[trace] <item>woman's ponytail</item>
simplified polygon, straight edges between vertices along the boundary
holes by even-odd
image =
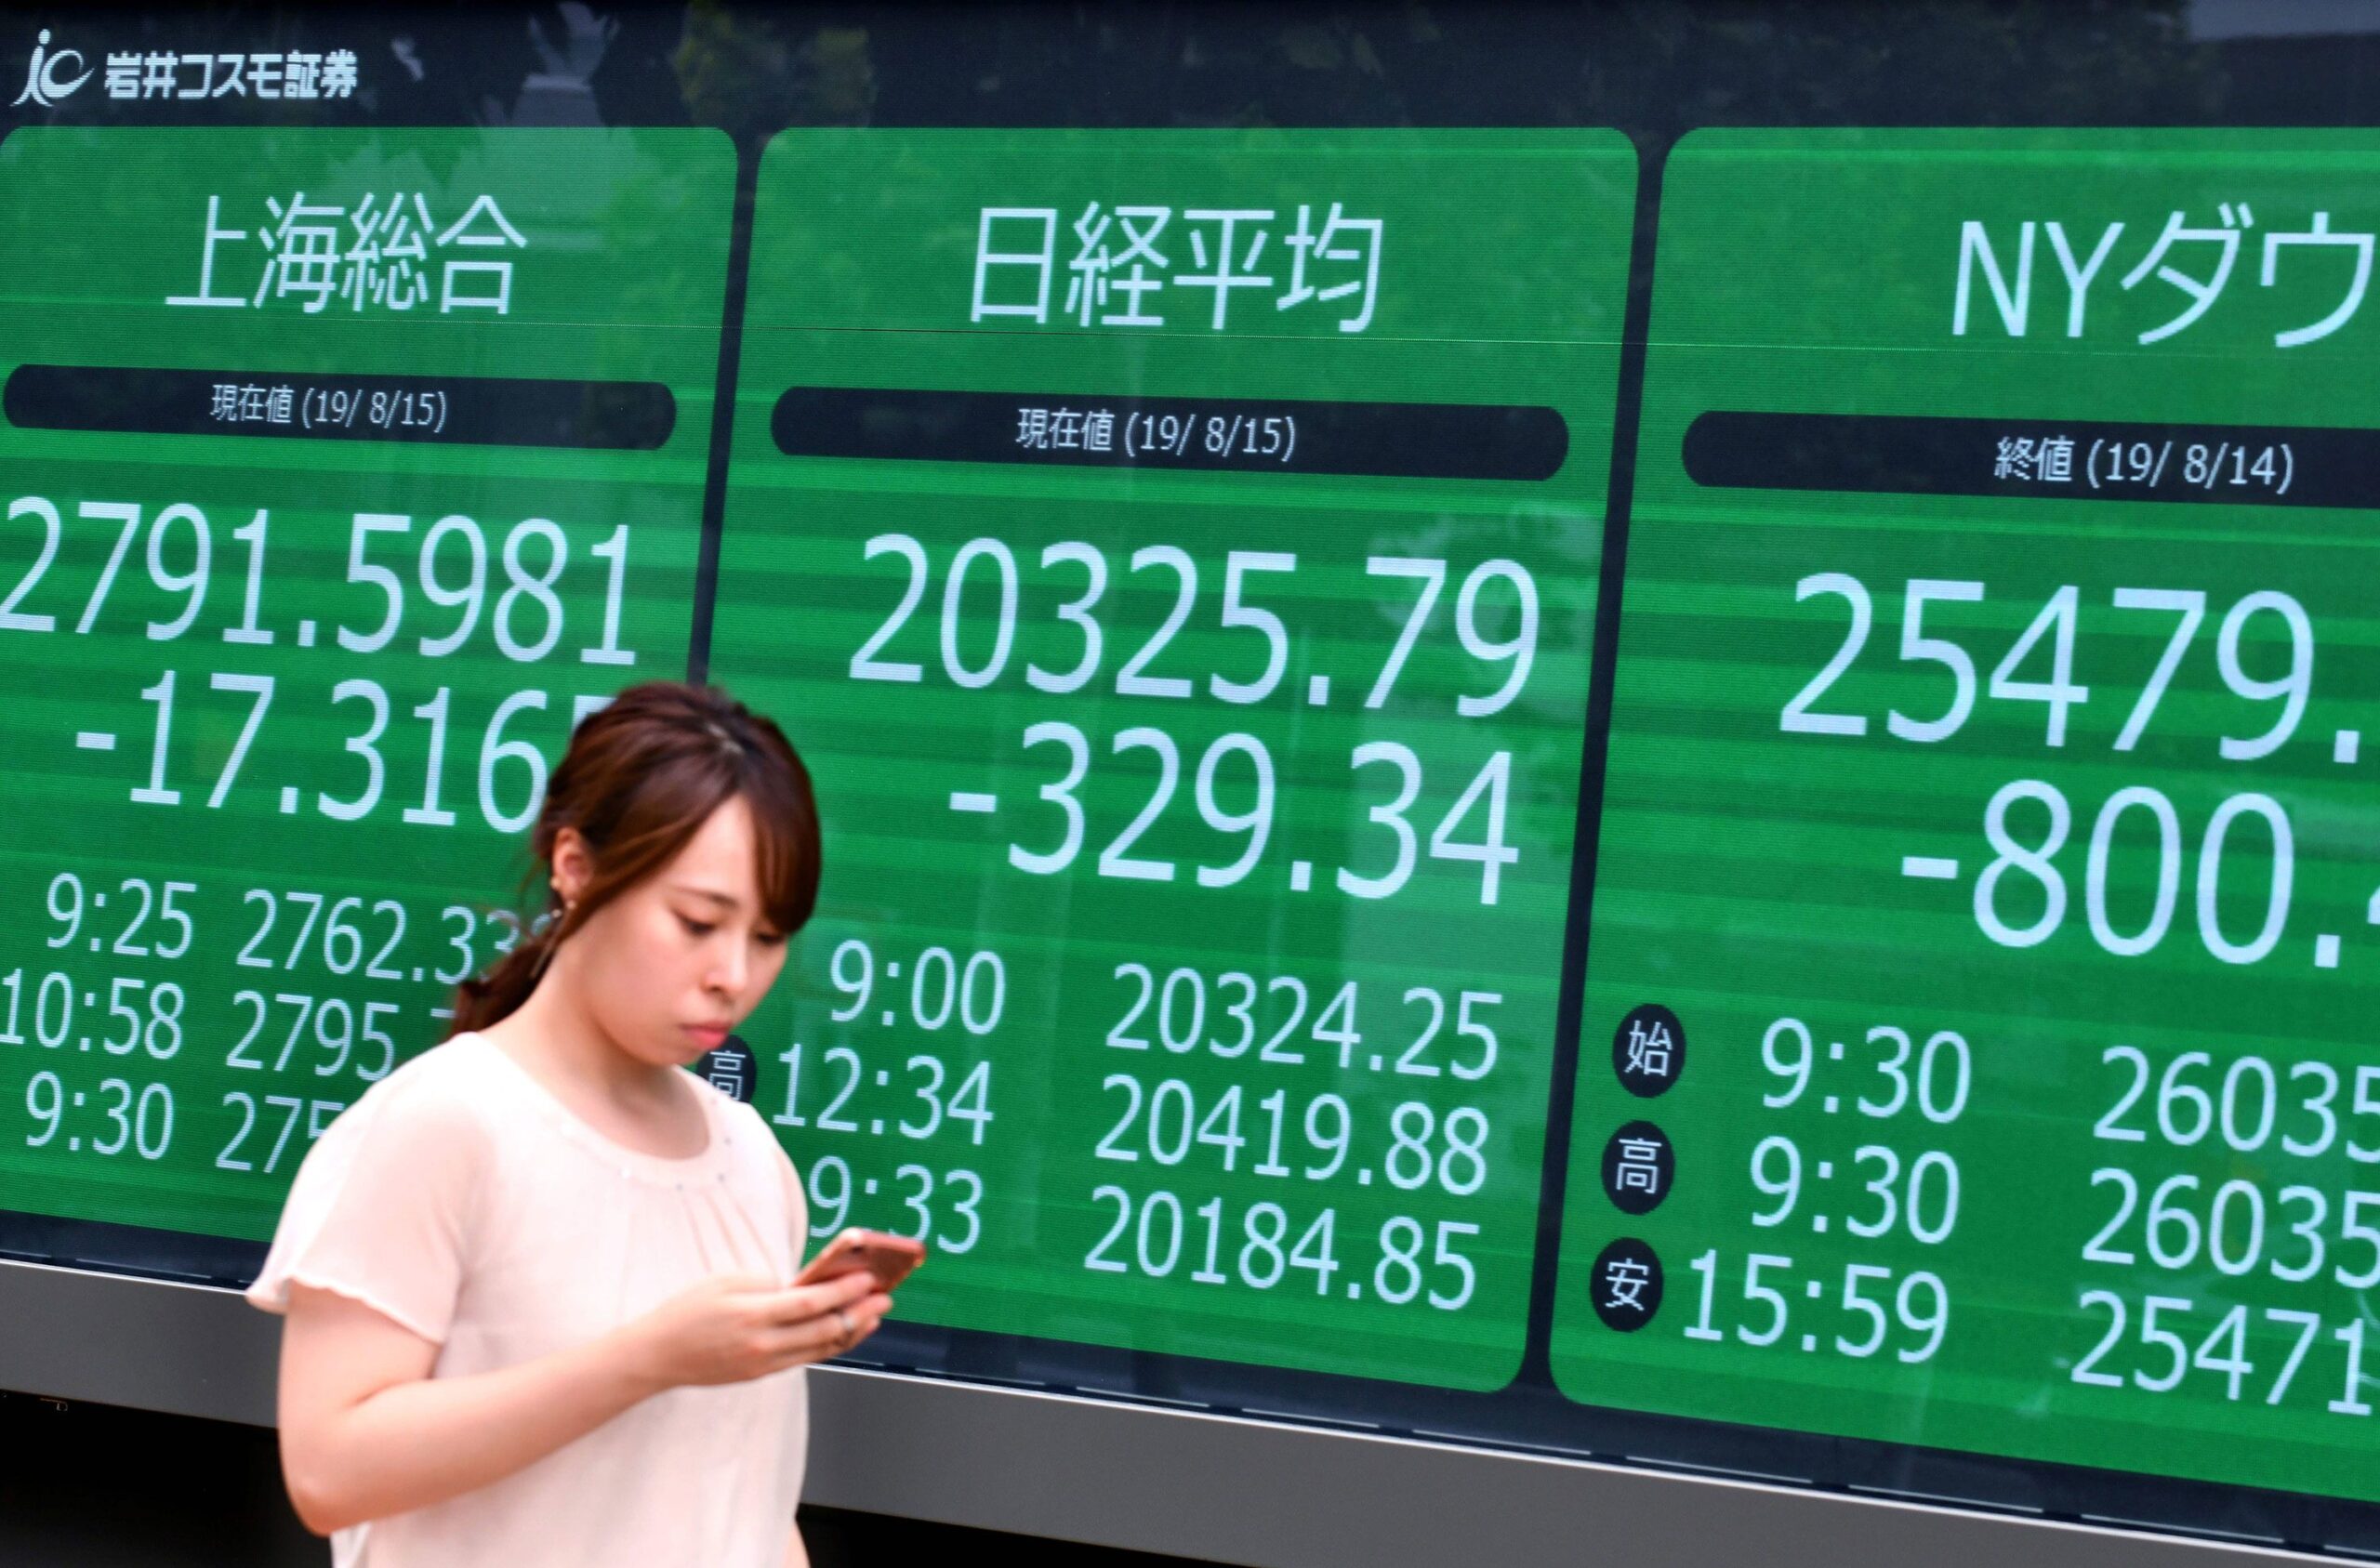
[[[562,937],[563,924],[558,911],[549,911],[546,919],[529,932],[483,976],[463,981],[457,988],[448,1036],[482,1030],[518,1010],[535,990]]]

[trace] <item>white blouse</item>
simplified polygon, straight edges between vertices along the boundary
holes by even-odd
[[[483,1036],[465,1034],[404,1064],[338,1117],[309,1153],[296,1179],[262,1273],[247,1297],[266,1311],[285,1311],[292,1282],[351,1297],[439,1347],[431,1376],[461,1377],[526,1362],[598,1337],[708,1276],[735,1271],[792,1281],[804,1246],[806,1219],[800,1182],[759,1113],[690,1076],[704,1104],[711,1139],[701,1154],[673,1161],[628,1150],[593,1129]],[[648,1400],[506,1480],[450,1500],[336,1533],[335,1568],[779,1568],[800,1495],[807,1436],[806,1386],[800,1368],[749,1383],[674,1390]]]

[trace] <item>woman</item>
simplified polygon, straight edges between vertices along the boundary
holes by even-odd
[[[631,689],[580,726],[550,784],[533,840],[551,879],[547,925],[458,996],[453,1037],[389,1075],[333,1125],[303,1164],[251,1301],[286,1315],[278,1403],[284,1469],[299,1517],[332,1538],[337,1568],[770,1567],[808,1561],[793,1522],[807,1441],[802,1367],[865,1339],[892,1304],[865,1273],[793,1288],[806,1228],[800,1182],[760,1117],[681,1069],[720,1042],[765,995],[816,899],[821,852],[807,773],[776,726],[716,692],[658,681]]]

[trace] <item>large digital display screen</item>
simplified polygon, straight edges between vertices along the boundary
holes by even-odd
[[[1597,132],[813,133],[778,136],[761,169],[711,669],[795,727],[818,782],[834,863],[799,974],[747,1027],[771,1117],[806,1154],[813,1211],[928,1234],[943,1257],[905,1293],[931,1321],[1097,1343],[1488,1390],[1511,1380],[1522,1356],[1555,1023],[1635,165],[1624,140]],[[1492,279],[1473,265],[1482,244],[1524,259]]]
[[[520,939],[528,826],[574,723],[634,680],[707,678],[781,721],[813,770],[826,828],[823,901],[772,998],[699,1071],[766,1116],[804,1177],[814,1227],[882,1226],[934,1250],[863,1356],[893,1371],[2307,1547],[2380,1552],[2380,1486],[2363,1459],[2380,1383],[2380,142],[2351,49],[2258,42],[2247,7],[1805,7],[1752,26],[1732,7],[1646,3],[1576,8],[1063,7],[549,7],[73,17],[1,39],[0,413],[0,1257],[235,1286],[251,1277],[304,1152],[344,1108],[447,1030],[455,987]]]
[[[0,354],[6,355],[0,536],[0,729],[7,752],[0,850],[0,1179],[8,1208],[255,1243],[268,1237],[308,1143],[395,1062],[443,1036],[454,985],[519,938],[511,895],[546,775],[575,719],[640,676],[682,674],[689,637],[734,183],[733,152],[714,131],[26,127],[0,141]]]
[[[2363,1454],[2380,1368],[2371,1293],[2380,1283],[2380,619],[2378,301],[2369,306],[2380,142],[2355,133],[1699,132],[1668,160],[1588,962],[1554,1369],[1579,1399],[1946,1446],[2380,1497]],[[1755,248],[1793,264],[1746,269]]]

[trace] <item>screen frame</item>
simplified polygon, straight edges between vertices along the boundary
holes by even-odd
[[[1761,1505],[1730,1530],[1709,1522],[1712,1485],[1744,1487],[1737,1478],[1670,1489],[1688,1500],[1664,1509],[1634,1503],[1632,1490],[1552,1495],[1503,1491],[1513,1452],[1400,1438],[1362,1438],[1424,1459],[1353,1490],[1316,1479],[1343,1449],[1323,1440],[1342,1437],[1319,1414],[1312,1427],[1183,1413],[1114,1390],[1099,1396],[1014,1394],[1010,1390],[925,1373],[880,1377],[835,1369],[816,1378],[825,1430],[850,1436],[850,1446],[821,1451],[813,1465],[813,1492],[826,1503],[846,1484],[879,1487],[850,1505],[942,1518],[943,1500],[976,1484],[1026,1494],[1002,1501],[970,1502],[985,1524],[1252,1561],[1383,1561],[1486,1548],[1500,1561],[1550,1561],[1548,1541],[1606,1540],[1661,1562],[1707,1561],[1719,1549],[1820,1561],[1786,1520],[1789,1503],[1847,1496],[1796,1484],[1745,1488]],[[1906,89],[1890,64],[1820,73],[1812,86],[1833,118],[1794,118],[1799,99],[1789,86],[1739,105],[1702,103],[1654,71],[1633,99],[1620,90],[1630,72],[1603,68],[1609,85],[1580,98],[1547,68],[1569,56],[1558,46],[1564,26],[1580,26],[1594,40],[1666,7],[1610,7],[1604,20],[1588,23],[1589,10],[1562,14],[1536,0],[1509,0],[1477,13],[1488,20],[1456,26],[1430,72],[1390,78],[1397,92],[1368,90],[1342,102],[1325,102],[1271,82],[1249,89],[1288,124],[1334,126],[1580,124],[1580,105],[1609,90],[1635,105],[1629,112],[1594,113],[1589,123],[1617,125],[1634,141],[1639,154],[1638,231],[1632,260],[1612,472],[1614,504],[1606,521],[1605,578],[1615,586],[1623,581],[1649,315],[1653,239],[1661,176],[1682,133],[1699,125],[1750,124],[1811,127],[1821,124],[2052,125],[2066,128],[2213,125],[2189,105],[2148,94],[2150,108],[2128,107],[2121,93],[2084,103],[2053,103],[2047,94],[2012,94],[1980,111]],[[33,1311],[20,1300],[21,1266],[0,1262],[0,1310],[17,1309],[26,1331],[0,1347],[0,1386],[269,1425],[273,1348],[272,1325],[224,1290],[97,1274],[71,1269],[46,1271],[94,1288]],[[1833,1440],[1780,1428],[1745,1427],[1664,1417],[1740,1455],[1751,1444],[1803,1445],[1825,1455],[1856,1454],[1896,1474],[1924,1473],[1949,1481],[1971,1467],[2022,1480],[2060,1475],[2062,1468],[2038,1461],[1858,1440]],[[1927,1533],[1920,1538],[1875,1533],[1844,1521],[1813,1527],[1829,1563],[1930,1548],[1952,1561],[1998,1561],[2019,1544],[2046,1551],[2044,1532],[2010,1536],[1982,1499],[1945,1495],[1918,1509],[1930,1519],[1990,1526],[1973,1539],[1998,1544],[1950,1548]],[[2191,1510],[2201,1521],[2228,1519],[2227,1503],[2244,1498],[2260,1520],[2302,1513],[2287,1505],[2303,1504],[2319,1515],[2348,1505],[2317,1494],[2277,1494],[2227,1484],[2187,1482],[2149,1472],[2067,1472],[2080,1474],[2082,1490],[2121,1505],[2171,1487],[2207,1505]],[[754,179],[766,134],[741,118],[730,130],[739,151],[735,244],[732,251],[718,387],[724,402],[736,382]],[[1199,114],[1206,104],[1194,90],[1183,96],[1082,91],[1079,72],[1045,72],[1045,82],[1070,119],[1103,127],[1166,124],[1166,115]],[[1029,94],[994,108],[962,93],[928,102],[913,89],[889,92],[877,124],[1014,128],[1057,123],[1036,115]],[[1599,634],[1600,710],[1590,701],[1586,741],[1590,796],[1583,797],[1573,880],[1573,910],[1591,886],[1599,830],[1603,740],[1608,730],[1610,651],[1617,610]],[[2359,112],[2334,87],[2297,81],[2285,95],[2267,88],[2245,108],[2226,112],[2223,126],[2336,125]],[[1572,1122],[1572,1075],[1567,1055],[1555,1063],[1546,1137],[1561,1149],[1547,1165],[1540,1215],[1540,1271],[1553,1268]],[[879,4],[865,8],[871,28],[889,44],[908,43],[910,81],[922,82],[914,59],[930,46],[938,56],[964,57],[946,33],[961,13],[933,6]],[[712,472],[704,510],[704,556],[696,581],[692,666],[698,675],[707,664],[727,440],[723,419],[713,429]],[[2281,38],[2289,29],[2277,23],[2273,40],[2219,31],[2192,39],[2228,58],[2250,43],[2300,62],[2350,63],[2357,53],[2315,40]],[[371,123],[388,127],[455,124],[459,108],[424,94],[406,99],[394,73],[383,72],[391,96]],[[1083,36],[1066,37],[1062,7],[1014,7],[1031,39],[1048,38],[1056,59],[1080,63],[1091,45]],[[486,41],[517,33],[524,7],[489,7],[467,22],[458,12],[441,27]],[[1177,1447],[1152,1435],[1181,1421],[1223,1422],[1222,1453]],[[1531,1456],[1526,1463],[1551,1464],[1562,1473],[1672,1481],[1670,1472],[1649,1468],[1621,1469],[1571,1456],[1550,1460]],[[376,36],[418,19],[417,7],[394,4],[354,13],[355,37]],[[266,7],[249,20],[219,23],[219,41],[236,43],[252,31],[260,40],[292,7]],[[925,1473],[924,1455],[940,1453],[942,1423],[969,1435],[956,1449],[958,1475]],[[1575,921],[1565,968],[1570,999],[1562,1038],[1575,1034],[1576,975],[1584,950],[1582,920]],[[1455,91],[1482,59],[1497,61],[1491,110]],[[2053,60],[2069,24],[2039,14],[2031,19],[2041,65]],[[160,106],[160,124],[216,123],[232,105]],[[1821,35],[1839,30],[1823,20],[1831,15],[1873,21],[1887,8],[1848,4],[1814,9],[1821,21],[1802,31]],[[1332,7],[1284,0],[1267,10],[1272,20],[1313,22],[1334,15]],[[1015,1399],[1053,1400],[1065,1414],[1049,1433],[1016,1412]],[[2159,1551],[2204,1539],[2169,1522],[2138,1525]],[[1615,1413],[1597,1407],[1595,1441],[1631,1442],[1642,1422],[1606,1422]],[[79,124],[99,100],[89,91],[52,119]],[[1723,59],[1690,72],[1687,83],[1736,80]],[[1182,14],[1211,11],[1196,5],[1168,13],[1151,35],[1167,42]],[[1165,1360],[1121,1353],[1103,1362],[1170,1370]],[[1106,1520],[1113,1530],[1094,1536],[1065,1526],[1068,1520]],[[1280,1555],[1326,1535],[1338,1543],[1314,1555]],[[628,7],[666,19],[684,13],[682,6]],[[929,1401],[930,1420],[886,1390]],[[871,1378],[868,1396],[839,1393],[854,1378]],[[1101,1479],[1109,1496],[1086,1498],[1085,1475]],[[203,1275],[214,1262],[175,1257],[179,1260]],[[1079,1427],[1104,1435],[1092,1442],[1066,1436]],[[2237,1561],[2274,1561],[2272,1552],[2246,1551]],[[1198,1456],[1192,1469],[1174,1464],[1176,1453]],[[1302,1409],[1327,1399],[1267,1400],[1267,1403],[1294,1403]],[[817,20],[826,7],[785,7]],[[1296,1439],[1276,1447],[1267,1434],[1285,1431]],[[1028,1341],[1034,1351],[1070,1350],[1046,1341]],[[1269,1375],[1250,1367],[1246,1381],[1263,1384]],[[1617,46],[1609,58],[1623,64],[1633,56]],[[193,1387],[207,1390],[194,1403],[179,1403]],[[1691,4],[1673,8],[1689,16],[1711,7]],[[1967,1541],[1967,1532],[1954,1528],[1942,1541]],[[1054,1486],[1065,1495],[1054,1499],[1032,1489]],[[506,59],[490,45],[482,51],[491,60]],[[801,114],[835,112],[805,103]],[[737,10],[759,13],[778,8],[748,5]],[[888,59],[888,89],[900,68]],[[2102,1491],[2111,1474],[2127,1484]],[[1779,1455],[1778,1469],[1792,1469],[1794,1460]],[[251,124],[245,101],[236,122]],[[1262,1444],[1264,1459],[1243,1458]],[[2293,1528],[2294,1539],[2320,1538]],[[223,1244],[243,1252],[255,1243]],[[2368,108],[2354,124],[2371,125]],[[1204,1377],[1217,1364],[1194,1367]],[[2314,1561],[2283,1553],[2280,1561]]]
[[[1634,1465],[1584,1460],[850,1367],[822,1366],[810,1377],[813,1441],[803,1496],[810,1504],[1266,1568],[1348,1568],[1485,1561],[1517,1568],[1575,1568],[1583,1543],[1638,1568],[1695,1568],[1756,1554],[1770,1568],[1840,1568],[1844,1562],[1930,1562],[1941,1568],[1981,1568],[2019,1560],[2042,1568],[2233,1568],[2327,1561],[2316,1555],[2177,1535],[2169,1528],[2126,1528]],[[272,1427],[281,1324],[231,1290],[0,1258],[0,1388],[260,1427]]]

